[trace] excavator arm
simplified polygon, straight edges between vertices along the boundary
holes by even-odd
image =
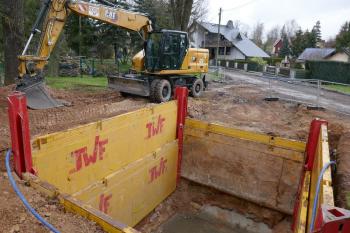
[[[18,90],[23,91],[27,94],[28,102],[28,106],[34,109],[46,108],[59,106],[59,103],[50,97],[46,92],[43,86],[43,77],[42,73],[45,66],[48,62],[50,55],[54,48],[64,27],[69,14],[74,13],[79,15],[97,20],[116,26],[138,32],[143,31],[143,36],[146,41],[148,35],[152,30],[152,22],[147,16],[140,13],[128,11],[122,9],[101,4],[96,4],[79,0],[46,0],[33,27],[30,37],[22,53],[19,57],[19,82],[17,86]],[[41,33],[40,41],[36,55],[27,55],[26,53],[33,37],[37,33]],[[42,31],[37,27],[42,23]]]
[[[19,78],[23,78],[28,73],[27,64],[29,60],[35,63],[35,68],[37,71],[41,71],[47,63],[51,53],[56,44],[66,22],[68,15],[72,13],[98,20],[109,24],[138,32],[143,31],[144,39],[147,39],[148,33],[152,31],[152,22],[148,17],[142,14],[111,7],[100,4],[96,4],[78,0],[47,0],[44,5],[43,9],[41,11],[38,19],[33,28],[31,36],[21,56],[19,56],[20,63],[19,70]],[[41,32],[41,39],[38,48],[36,55],[26,55],[26,51],[33,36],[36,32]],[[40,31],[37,27],[41,20],[43,23],[43,30]]]

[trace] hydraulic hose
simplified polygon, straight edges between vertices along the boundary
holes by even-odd
[[[329,166],[333,164],[334,165],[336,164],[335,161],[331,161],[324,165],[324,166],[321,171],[319,176],[318,179],[316,190],[316,194],[313,205],[312,216],[310,227],[310,231],[308,232],[312,233],[314,229],[315,220],[317,209],[317,204],[319,196],[321,182],[323,178],[323,176],[325,172],[328,168]]]
[[[18,196],[26,208],[28,210],[46,227],[51,231],[55,233],[60,233],[56,228],[49,223],[42,217],[33,209],[20,191],[12,175],[12,174],[10,166],[10,161],[11,149],[9,149],[6,154],[6,167],[9,180],[15,192]]]

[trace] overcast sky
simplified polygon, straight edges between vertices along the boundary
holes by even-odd
[[[209,4],[207,20],[213,23],[218,23],[218,16],[219,8],[222,7],[222,24],[226,24],[227,20],[238,20],[249,25],[250,31],[253,27],[255,23],[259,21],[264,23],[265,27],[265,33],[273,26],[278,24],[282,26],[286,20],[295,19],[304,31],[307,27],[310,31],[317,20],[321,20],[321,29],[323,39],[327,39],[330,37],[335,37],[344,21],[350,21],[350,0],[207,0]]]

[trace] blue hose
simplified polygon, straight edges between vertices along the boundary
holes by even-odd
[[[9,149],[6,154],[6,167],[9,180],[16,193],[27,209],[28,210],[45,226],[51,231],[55,233],[60,233],[56,228],[49,223],[43,218],[32,208],[23,195],[18,188],[14,179],[12,175],[10,165],[9,166],[10,162],[11,149]]]
[[[318,178],[318,181],[316,189],[316,194],[313,205],[312,216],[310,227],[310,231],[308,232],[312,233],[314,228],[315,220],[317,209],[317,204],[319,196],[321,182],[323,178],[323,176],[325,172],[328,168],[330,165],[334,164],[334,165],[336,164],[335,161],[331,161],[324,165],[324,167],[322,169]]]

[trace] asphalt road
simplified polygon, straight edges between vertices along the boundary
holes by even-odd
[[[334,111],[345,114],[350,116],[350,95],[343,94],[323,89],[318,90],[316,85],[309,85],[306,83],[294,83],[288,82],[288,78],[282,81],[274,78],[265,77],[261,75],[255,74],[251,74],[239,71],[229,70],[225,70],[225,81],[229,83],[247,83],[258,86],[267,93],[267,97],[277,97],[281,99],[303,103],[310,106],[320,106],[324,108],[329,110]]]

